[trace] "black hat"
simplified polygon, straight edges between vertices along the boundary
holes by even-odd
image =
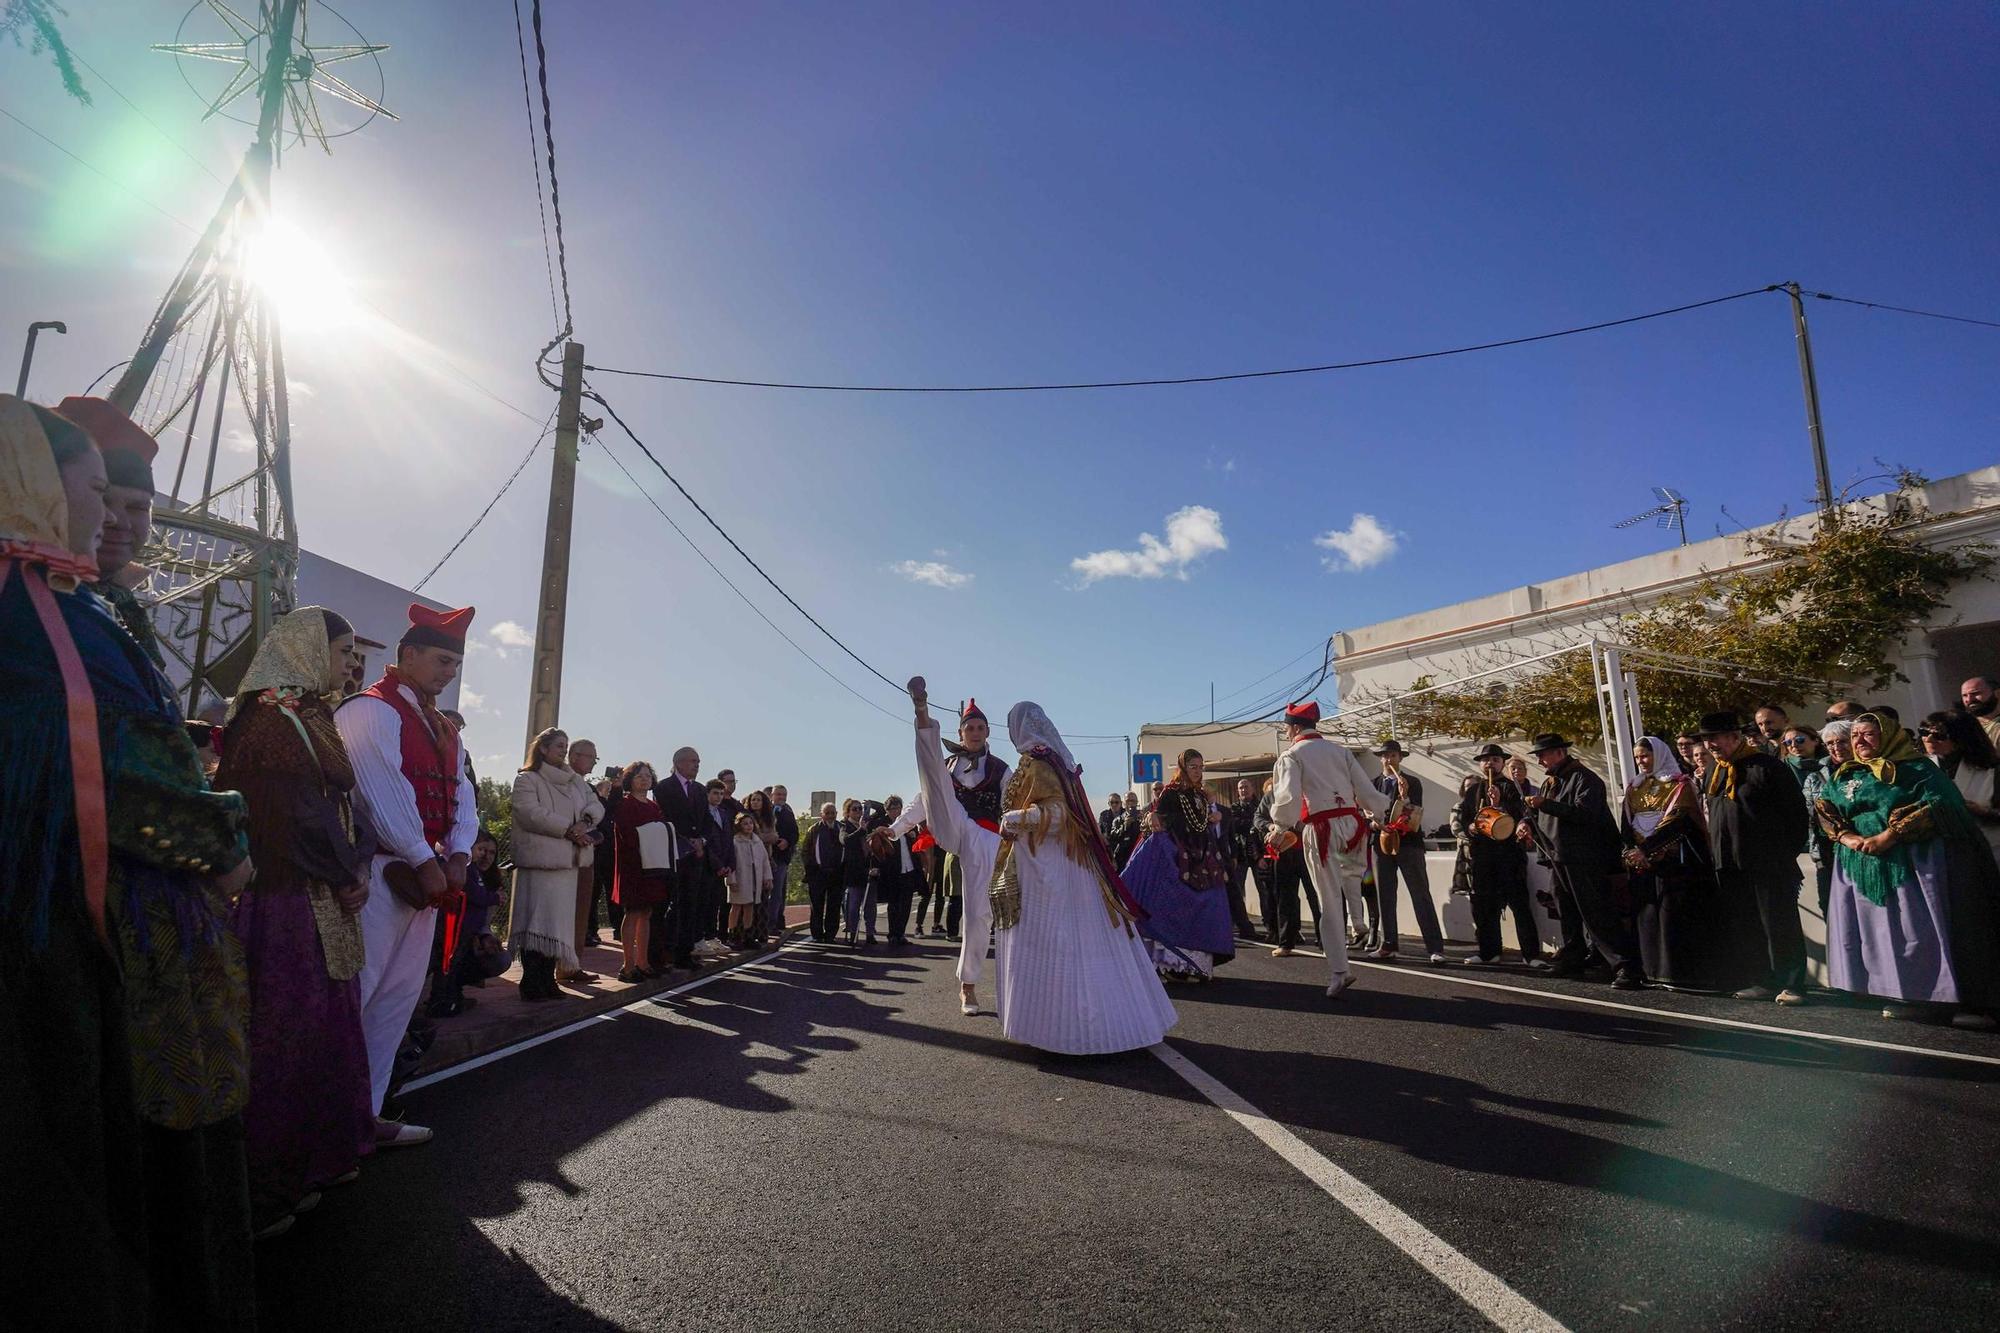
[[[1538,755],[1546,751],[1560,749],[1566,750],[1571,748],[1572,742],[1555,732],[1537,734],[1527,747],[1530,754]]]
[[[1488,743],[1472,756],[1476,762],[1491,758],[1495,758],[1505,760],[1513,757],[1496,743]]]
[[[1705,737],[1730,732],[1742,732],[1745,728],[1743,722],[1735,712],[1730,709],[1704,715],[1698,729],[1698,735]]]
[[[1384,741],[1381,746],[1372,752],[1377,756],[1381,756],[1389,754],[1404,755],[1406,752],[1397,740],[1391,738]]]

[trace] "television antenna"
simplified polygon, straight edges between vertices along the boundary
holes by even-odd
[[[258,255],[271,225],[273,173],[286,143],[316,142],[321,147],[387,113],[379,98],[379,45],[368,42],[322,0],[233,0],[256,16],[248,19],[228,0],[195,0],[172,41],[153,48],[173,55],[210,116],[253,125],[256,133],[217,208],[173,282],[108,398],[161,441],[163,463],[179,450],[169,496],[156,510],[156,544],[147,549],[153,617],[170,671],[190,716],[209,698],[229,699],[273,618],[293,608],[299,548],[291,482],[288,386],[278,308],[257,281]],[[338,45],[310,42],[308,25],[321,14],[341,28]],[[373,72],[374,94],[363,92],[328,66]],[[351,124],[323,114],[317,98],[337,102]]]
[[[1638,525],[1650,519],[1657,519],[1657,527],[1677,530],[1682,547],[1689,544],[1684,518],[1688,500],[1672,488],[1655,486],[1652,490],[1659,503],[1654,508],[1616,523],[1613,528],[1623,529]]]

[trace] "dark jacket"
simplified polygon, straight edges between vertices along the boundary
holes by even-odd
[[[693,782],[692,794],[683,792],[680,777],[670,770],[657,783],[652,794],[661,809],[664,820],[672,826],[685,856],[691,840],[699,840],[713,853],[716,840],[709,816],[705,784],[698,779]]]
[[[843,819],[838,826],[842,844],[843,883],[850,885],[865,885],[869,877],[870,861],[866,845],[867,839],[864,828],[852,821]]]
[[[1257,813],[1260,808],[1269,811],[1258,800],[1234,802],[1226,807],[1223,827],[1231,857],[1240,866],[1252,866],[1262,855],[1262,848],[1255,827]]]
[[[1123,818],[1122,804],[1115,809],[1109,808],[1099,812],[1097,817],[1101,834],[1108,845],[1112,842],[1118,822]]]
[[[1608,807],[1605,781],[1572,756],[1550,774],[1538,791],[1547,793],[1541,807],[1528,818],[1539,831],[1543,848],[1552,849],[1551,860],[1562,866],[1608,873],[1617,868],[1621,843],[1619,828]]]
[[[842,877],[844,861],[843,826],[837,821],[821,821],[807,834],[805,842],[806,874],[838,880]]]
[[[773,821],[778,837],[783,844],[783,848],[772,847],[772,858],[774,862],[788,862],[794,857],[799,845],[799,827],[797,819],[788,804],[782,807],[774,806]]]
[[[1484,774],[1476,774],[1465,779],[1451,817],[1451,828],[1454,836],[1465,839],[1476,868],[1491,864],[1525,862],[1526,852],[1514,838],[1499,841],[1476,832],[1474,826],[1480,811],[1488,805],[1489,785]],[[1526,815],[1522,794],[1512,780],[1502,776],[1492,781],[1494,804],[1518,822]]]
[[[1709,839],[1717,873],[1776,878],[1784,882],[1798,882],[1800,875],[1797,858],[1806,838],[1808,815],[1802,790],[1783,761],[1753,750],[1731,761],[1735,770],[1734,793],[1711,791],[1707,797]]]

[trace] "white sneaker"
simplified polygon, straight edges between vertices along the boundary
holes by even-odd
[[[976,1016],[979,1012],[976,1000],[976,995],[968,995],[961,991],[961,1013],[967,1016]]]
[[[1539,957],[1528,960],[1527,966],[1530,971],[1544,973],[1553,971],[1553,965],[1545,959]]]
[[[1327,989],[1326,997],[1330,999],[1337,999],[1354,986],[1356,978],[1350,973],[1340,975]]]
[[[396,1123],[394,1134],[384,1137],[380,1131],[392,1122],[378,1120],[375,1146],[379,1149],[388,1149],[418,1146],[432,1141],[433,1131],[426,1127],[404,1123]]]
[[[1434,952],[1429,955],[1429,962],[1433,965],[1442,965],[1448,962],[1447,956],[1441,952]]]

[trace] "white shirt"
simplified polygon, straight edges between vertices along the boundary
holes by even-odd
[[[1302,805],[1315,812],[1325,812],[1341,806],[1356,806],[1378,815],[1386,813],[1392,799],[1374,788],[1361,764],[1347,748],[1322,736],[1301,738],[1290,745],[1276,762],[1270,819],[1277,828],[1295,829],[1300,825]]]
[[[977,787],[985,780],[987,760],[990,750],[984,750],[976,757],[963,754],[953,755],[941,764],[957,787],[969,790]],[[924,794],[920,789],[904,807],[903,812],[889,827],[892,836],[900,838],[910,830],[929,821]],[[932,836],[937,837],[935,827]]]
[[[357,696],[336,709],[335,721],[355,773],[355,796],[378,840],[381,854],[393,855],[414,867],[432,859],[435,853],[424,834],[414,789],[402,770],[402,719],[393,706],[373,697]],[[469,776],[464,748],[461,744],[454,824],[442,849],[446,857],[469,853],[479,830],[477,795]],[[411,687],[397,682],[394,686],[422,717],[420,702]]]

